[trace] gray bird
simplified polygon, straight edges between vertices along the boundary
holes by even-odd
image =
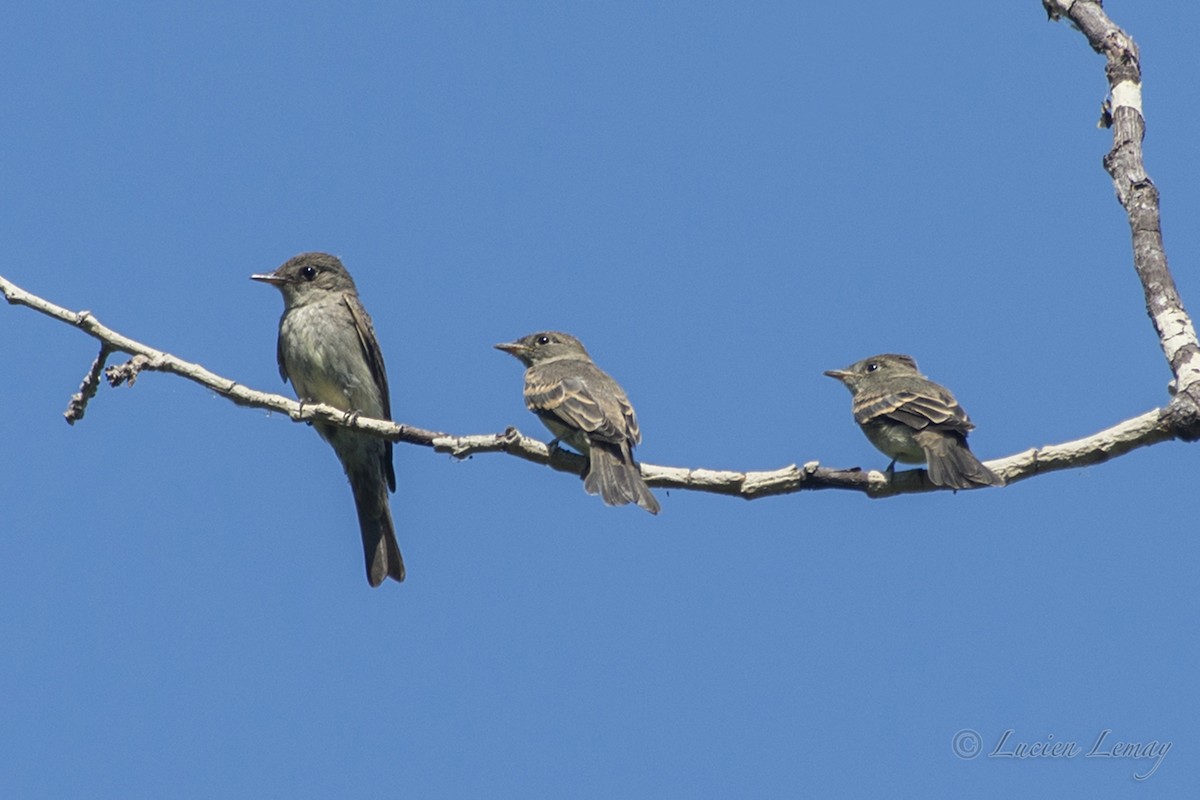
[[[854,418],[874,446],[893,460],[888,469],[890,473],[896,463],[927,464],[929,480],[935,485],[955,489],[1003,485],[1003,480],[980,462],[971,452],[966,441],[967,433],[975,427],[949,390],[920,374],[912,356],[897,354],[881,354],[857,362],[843,370],[833,370],[823,373],[842,382],[852,392]]]
[[[607,374],[595,365],[581,342],[570,334],[544,330],[495,347],[514,356],[526,365],[524,395],[526,405],[555,436],[589,457],[589,466],[584,478],[585,492],[600,495],[607,505],[637,504],[654,515],[660,511],[659,503],[644,482],[631,451],[642,440],[635,412],[622,388]]]
[[[391,420],[389,390],[383,358],[370,317],[359,299],[354,282],[337,256],[315,252],[296,255],[270,274],[255,274],[250,278],[276,286],[283,293],[284,309],[279,328],[277,358],[281,377],[292,384],[300,401],[321,403],[372,418]],[[392,443],[333,424],[313,422],[319,435],[333,447],[351,484],[362,537],[368,582],[374,588],[388,577],[403,582],[405,571],[389,506],[388,491],[395,491],[395,477],[392,460]]]

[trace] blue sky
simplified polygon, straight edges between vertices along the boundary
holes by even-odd
[[[948,7],[943,4],[578,5],[503,4],[133,4],[10,10],[0,35],[3,275],[20,286],[255,388],[284,392],[274,361],[279,293],[247,279],[306,249],[338,253],[356,278],[387,358],[396,419],[454,433],[545,432],[521,404],[521,365],[490,346],[545,327],[572,331],[627,389],[642,422],[645,462],[722,469],[769,469],[816,459],[830,466],[886,466],[852,422],[846,390],[820,373],[880,351],[912,352],[928,375],[951,386],[978,426],[971,445],[985,459],[1085,435],[1165,403],[1169,377],[1132,271],[1127,224],[1100,163],[1111,135],[1094,127],[1106,89],[1102,62],[1080,35],[1030,1]],[[406,796],[417,797],[1178,797],[1200,780],[1196,629],[1200,549],[1191,507],[1200,449],[1175,442],[999,490],[873,500],[848,492],[811,493],[754,501],[661,490],[662,515],[605,507],[569,476],[497,454],[462,461],[400,445],[393,507],[409,579],[367,588],[349,490],[330,449],[310,430],[165,375],[144,375],[134,388],[102,389],[82,423],[68,428],[60,414],[96,352],[90,338],[24,309],[4,307],[0,482],[0,795],[118,797]],[[1162,192],[1166,247],[1185,302],[1200,310],[1200,165],[1194,131],[1200,5],[1108,2],[1143,50],[1148,170]],[[987,753],[999,743],[1078,742],[1073,759],[957,758],[951,739],[976,730]],[[1150,779],[1151,761],[1084,757],[1105,729],[1108,741],[1173,743]]]

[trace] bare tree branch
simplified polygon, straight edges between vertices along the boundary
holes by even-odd
[[[1107,16],[1099,0],[1042,0],[1051,20],[1066,18],[1084,35],[1093,49],[1106,58],[1106,73],[1110,95],[1100,124],[1113,128],[1113,146],[1104,159],[1105,170],[1110,174],[1120,203],[1126,210],[1132,234],[1134,265],[1143,287],[1147,311],[1155,327],[1162,349],[1174,376],[1172,391],[1174,396],[1167,410],[1176,436],[1186,441],[1200,440],[1200,350],[1195,329],[1183,305],[1167,263],[1162,237],[1158,190],[1144,170],[1142,144],[1146,127],[1141,102],[1140,56],[1135,42]]]
[[[351,414],[323,404],[302,404],[284,396],[253,390],[192,363],[128,338],[104,326],[89,312],[72,312],[29,293],[0,276],[0,289],[10,304],[23,305],[77,327],[102,342],[102,349],[88,376],[98,372],[108,352],[125,352],[133,357],[126,363],[109,367],[104,373],[113,387],[134,383],[142,370],[168,372],[186,378],[243,405],[281,412],[297,423],[319,420],[349,427],[393,441],[428,447],[461,460],[482,453],[501,452],[560,471],[581,476],[587,464],[584,457],[525,436],[512,426],[502,433],[459,436]],[[640,464],[647,483],[656,488],[701,491],[752,499],[819,489],[855,490],[874,498],[938,490],[928,480],[924,470],[909,470],[892,474],[858,469],[830,469],[814,461],[767,471],[725,471]],[[1144,446],[1177,437],[1169,414],[1160,408],[1077,441],[1034,449],[985,463],[1009,483],[1047,472],[1099,463]]]
[[[1132,234],[1134,265],[1143,286],[1147,309],[1174,377],[1169,404],[1081,439],[1034,449],[987,462],[987,466],[1010,483],[1048,472],[1100,463],[1138,448],[1177,438],[1192,442],[1200,439],[1200,345],[1170,273],[1162,243],[1158,191],[1144,170],[1141,143],[1146,128],[1141,106],[1141,78],[1138,51],[1132,39],[1108,18],[1098,0],[1041,0],[1051,19],[1067,18],[1105,58],[1110,94],[1102,123],[1113,128],[1115,143],[1103,161],[1129,219]],[[78,328],[101,342],[101,350],[65,414],[69,423],[82,419],[88,401],[95,395],[101,369],[111,352],[125,352],[133,358],[104,371],[111,385],[132,384],[143,370],[173,373],[213,390],[238,404],[277,411],[300,423],[319,420],[349,427],[395,441],[424,446],[463,460],[477,453],[502,452],[567,473],[582,474],[587,462],[583,457],[526,437],[513,427],[502,433],[458,436],[386,421],[363,418],[325,405],[303,405],[280,395],[252,390],[197,365],[135,341],[101,325],[88,311],[72,312],[22,290],[0,276],[0,287],[9,303],[23,305]],[[650,486],[710,492],[749,499],[827,488],[859,491],[874,498],[936,490],[921,469],[892,474],[856,469],[830,469],[812,461],[771,471],[722,471],[641,464],[642,472]]]

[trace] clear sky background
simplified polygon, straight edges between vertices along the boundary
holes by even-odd
[[[0,34],[0,273],[27,289],[254,388],[290,393],[275,369],[279,293],[247,279],[306,249],[338,253],[354,274],[387,358],[396,420],[460,434],[520,429],[549,439],[521,402],[521,365],[490,346],[545,327],[572,331],[628,390],[641,419],[647,463],[723,469],[770,469],[813,460],[840,467],[887,465],[851,422],[849,393],[821,372],[882,351],[913,353],[929,376],[952,387],[978,426],[971,444],[984,459],[1080,437],[1166,403],[1169,377],[1131,263],[1128,226],[1100,163],[1112,136],[1095,125],[1106,90],[1102,61],[1068,25],[1048,23],[1039,1],[958,4],[487,4],[133,3],[8,9]],[[177,377],[145,374],[133,388],[103,389],[75,428],[60,415],[96,353],[94,340],[23,308],[0,307],[4,379],[0,386],[0,797],[1180,797],[1200,782],[1198,446],[1169,442],[1099,466],[1044,476],[1000,490],[869,500],[854,492],[808,493],[755,501],[661,490],[662,515],[606,507],[570,476],[498,454],[460,462],[419,447],[397,446],[394,513],[409,573],[406,583],[368,589],[350,494],[333,453],[309,428],[231,403]],[[1185,302],[1200,313],[1200,150],[1197,145],[1200,3],[1108,2],[1143,51],[1148,169],[1162,192],[1166,247]],[[1084,758],[1105,729],[1108,742],[1173,743],[1149,780],[1153,760]],[[1010,728],[1008,743],[1077,742],[1074,759],[987,758]],[[951,742],[961,729],[978,731],[984,756],[957,758]]]

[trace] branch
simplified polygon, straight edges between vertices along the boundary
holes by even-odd
[[[1134,41],[1107,16],[1099,0],[1042,0],[1050,20],[1067,18],[1087,39],[1093,49],[1105,57],[1110,96],[1105,102],[1101,125],[1113,129],[1113,145],[1103,163],[1113,182],[1117,198],[1127,213],[1132,235],[1134,265],[1143,287],[1147,311],[1155,327],[1161,347],[1173,373],[1172,392],[1174,396],[1168,408],[1176,435],[1186,441],[1200,440],[1200,347],[1193,324],[1183,305],[1167,263],[1162,238],[1158,190],[1144,170],[1142,145],[1146,127],[1141,104],[1141,79],[1139,53]]]
[[[1110,92],[1101,124],[1114,129],[1114,145],[1103,161],[1132,227],[1134,265],[1143,286],[1147,309],[1174,377],[1171,403],[1080,440],[1037,448],[989,462],[987,466],[1010,483],[1047,472],[1099,463],[1139,448],[1171,439],[1200,440],[1200,345],[1168,268],[1162,240],[1157,189],[1144,171],[1141,144],[1145,129],[1141,106],[1141,79],[1138,51],[1132,39],[1108,19],[1098,0],[1042,0],[1050,19],[1066,18],[1086,36],[1093,49],[1105,56]],[[125,352],[133,357],[127,363],[104,370],[111,385],[133,384],[142,370],[170,372],[200,384],[238,404],[277,411],[300,423],[318,420],[353,428],[394,441],[425,446],[460,459],[479,453],[502,452],[564,472],[581,475],[587,463],[584,458],[522,435],[515,427],[498,434],[456,436],[382,420],[367,419],[321,404],[304,405],[280,395],[252,390],[191,363],[128,338],[101,325],[88,311],[72,312],[25,292],[0,276],[0,288],[10,304],[21,304],[77,327],[101,342],[100,352],[65,414],[70,424],[82,418],[88,402],[96,393],[101,369],[111,352]],[[770,471],[743,472],[640,465],[649,485],[739,496],[748,499],[826,488],[856,490],[873,498],[935,490],[921,469],[892,474],[856,469],[829,469],[814,461]]]
[[[501,452],[566,473],[581,475],[587,465],[584,457],[525,436],[512,426],[502,433],[459,436],[360,416],[324,404],[304,404],[280,395],[253,390],[195,364],[130,339],[102,325],[89,311],[71,312],[23,290],[0,276],[0,289],[10,304],[23,305],[77,327],[101,342],[101,351],[88,376],[97,375],[109,352],[122,352],[133,356],[128,362],[104,370],[111,386],[132,385],[142,371],[170,372],[199,384],[239,404],[281,412],[296,422],[322,421],[354,429],[392,441],[424,446],[461,460],[480,453]],[[640,464],[646,483],[657,488],[701,491],[740,497],[747,500],[808,490],[837,489],[858,491],[874,498],[938,490],[920,469],[893,473],[822,467],[817,460],[769,471],[725,471]],[[1104,462],[1132,450],[1177,437],[1176,419],[1164,409],[1157,409],[1080,440],[1032,449],[986,464],[1010,483],[1043,473]],[[94,396],[95,387],[86,380],[77,398]]]

